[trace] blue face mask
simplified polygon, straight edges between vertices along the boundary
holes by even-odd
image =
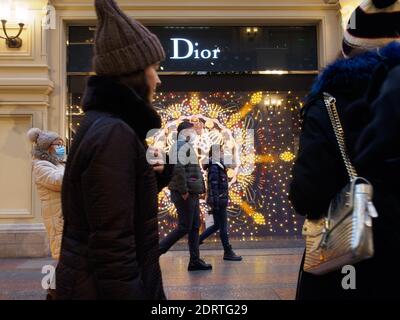
[[[55,153],[58,159],[63,160],[65,156],[65,147],[63,146],[56,146],[55,149]]]

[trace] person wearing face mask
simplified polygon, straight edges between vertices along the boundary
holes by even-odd
[[[34,180],[42,203],[42,216],[50,244],[50,251],[53,258],[58,260],[60,255],[61,243],[63,228],[63,219],[61,207],[61,189],[64,172],[64,167],[63,163],[65,156],[65,149],[63,141],[57,133],[48,131],[43,131],[38,128],[31,128],[27,134],[29,139],[34,145],[32,153],[33,157],[32,163]]]
[[[199,200],[199,196],[205,193],[205,185],[198,158],[194,149],[193,144],[197,138],[198,128],[192,123],[188,121],[182,121],[177,128],[177,141],[171,148],[169,159],[175,163],[172,179],[168,186],[171,192],[171,199],[177,209],[178,219],[178,226],[165,238],[160,242],[160,254],[164,254],[179,240],[187,234],[190,254],[190,261],[188,267],[188,271],[203,270],[208,270],[213,269],[211,265],[206,263],[200,258],[199,245],[200,213]]]
[[[93,64],[96,75],[89,77],[82,105],[85,114],[70,150],[63,183],[62,202],[65,223],[60,260],[56,270],[56,298],[62,300],[101,300],[105,299],[162,300],[166,298],[164,293],[158,253],[158,191],[170,181],[163,176],[167,168],[162,163],[155,167],[145,159],[148,147],[145,141],[149,130],[161,128],[161,118],[153,107],[152,102],[156,87],[161,84],[157,71],[160,62],[165,59],[164,50],[158,38],[139,22],[127,16],[118,6],[114,0],[96,0],[95,5],[98,21],[95,36]]]

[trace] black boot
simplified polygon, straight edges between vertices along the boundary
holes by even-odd
[[[212,265],[205,263],[202,259],[199,259],[195,260],[190,260],[188,267],[188,271],[206,270],[210,270],[212,269]]]
[[[224,255],[223,259],[225,260],[232,261],[241,261],[242,259],[242,257],[241,256],[237,256],[234,251],[233,251],[231,246],[229,245],[228,247],[224,249]]]

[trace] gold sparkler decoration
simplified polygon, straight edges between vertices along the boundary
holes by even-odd
[[[291,152],[289,151],[285,151],[287,152],[283,152],[280,156],[280,159],[285,162],[290,162],[294,160],[295,159],[295,155]]]
[[[191,111],[192,109],[192,114],[199,114],[200,112],[200,100],[197,94],[195,94],[191,97],[190,101]]]
[[[257,105],[258,104],[262,101],[263,93],[261,92],[258,92],[254,93],[251,97],[250,103],[253,105]]]

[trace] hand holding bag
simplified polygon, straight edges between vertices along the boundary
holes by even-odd
[[[370,258],[374,255],[372,224],[372,218],[379,216],[372,202],[373,188],[369,181],[358,176],[346,151],[344,133],[336,106],[336,99],[328,93],[324,93],[324,100],[334,131],[339,147],[350,181],[332,200],[326,217],[318,220],[306,220],[303,227],[303,235],[306,240],[306,252],[303,270],[313,274],[322,275],[341,268],[345,265],[352,265],[363,260]]]

